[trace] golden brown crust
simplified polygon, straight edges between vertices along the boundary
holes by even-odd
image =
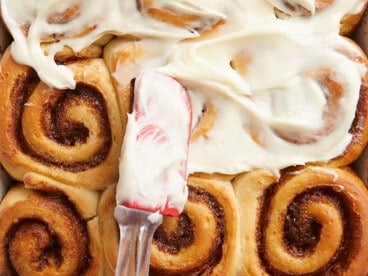
[[[188,179],[189,191],[189,198],[184,208],[184,212],[178,217],[164,217],[163,223],[155,233],[151,249],[151,262],[150,275],[188,275],[192,273],[206,273],[217,275],[228,273],[232,274],[236,272],[239,248],[238,233],[239,220],[237,208],[231,183],[225,180],[206,179],[192,176]],[[98,213],[101,238],[104,250],[107,275],[113,275],[116,263],[119,232],[116,221],[113,216],[113,211],[116,205],[115,194],[115,185],[111,185],[103,194],[99,203]]]
[[[359,25],[359,23],[363,16],[368,4],[368,1],[366,1],[365,5],[362,5],[362,9],[356,13],[354,14],[348,14],[344,16],[341,20],[340,25],[340,35],[345,36],[351,36],[356,29]]]
[[[242,245],[247,251],[243,253],[248,256],[243,265],[242,271],[251,275],[302,275],[306,274],[311,275],[329,274],[338,275],[365,275],[368,271],[366,264],[368,259],[368,191],[359,178],[350,169],[340,169],[329,167],[313,167],[289,169],[282,173],[280,180],[265,172],[257,171],[244,174],[235,179],[234,185],[241,212],[241,221]]]
[[[103,267],[102,261],[101,248],[97,226],[96,211],[98,196],[97,192],[74,188],[33,173],[28,173],[25,177],[24,183],[19,184],[11,188],[0,205],[0,240],[2,244],[0,251],[0,274],[5,275],[16,273],[23,275],[30,275],[36,273],[44,275],[53,275],[57,274],[64,275],[80,274],[91,275],[101,275]]]
[[[237,258],[239,250],[238,233],[239,218],[233,190],[230,182],[211,179],[206,179],[194,177],[189,177],[188,181],[189,191],[189,197],[182,214],[178,218],[165,217],[162,225],[159,227],[154,236],[151,252],[151,270],[154,275],[189,275],[193,273],[217,275],[222,275],[225,273],[231,275],[235,273],[238,265]]]
[[[98,206],[98,212],[97,210],[98,219],[99,231],[101,239],[101,243],[103,246],[103,250],[105,266],[105,275],[109,275],[113,276],[114,274],[117,261],[117,257],[119,238],[119,232],[118,225],[113,215],[116,204],[116,184],[111,184],[102,194]]]
[[[307,133],[301,133],[296,131],[274,128],[274,133],[284,140],[290,143],[301,144],[309,144],[317,142],[321,138],[331,133],[339,123],[339,119],[343,116],[340,111],[342,109],[343,99],[345,95],[344,84],[338,82],[333,68],[322,67],[317,70],[305,72],[303,77],[314,80],[326,93],[326,107],[323,116],[323,122],[320,128]],[[358,103],[357,102],[355,117],[351,125],[349,132],[352,137],[351,141],[342,154],[332,158],[326,162],[331,166],[342,167],[347,166],[356,160],[361,154],[368,142],[368,61],[367,57],[357,44],[349,38],[343,38],[352,48],[344,46],[336,46],[334,50],[357,63],[361,64],[366,71],[361,80]],[[235,55],[230,64],[240,75],[245,74],[252,58],[242,53]],[[196,131],[200,131],[204,137],[209,130],[212,123],[216,118],[216,111],[211,112],[204,112],[203,120]],[[249,124],[247,127],[251,137],[256,143],[262,146],[266,143],[258,133],[256,124]]]
[[[1,60],[2,73],[0,83],[3,95],[0,99],[0,117],[4,125],[0,138],[1,143],[6,146],[1,147],[0,154],[0,160],[11,175],[16,179],[21,181],[25,172],[34,171],[75,186],[82,186],[94,189],[102,189],[118,178],[118,161],[123,134],[122,132],[123,124],[121,120],[119,108],[116,102],[116,95],[107,69],[101,59],[85,59],[66,65],[74,72],[77,83],[75,90],[64,90],[52,89],[41,83],[33,70],[26,66],[17,64],[12,60],[9,49]]]
[[[353,13],[349,13],[344,15],[341,19],[340,24],[339,34],[343,36],[350,36],[358,26],[366,8],[368,1],[366,1],[364,5],[362,4],[360,9]],[[283,19],[291,16],[295,16],[308,17],[313,16],[310,11],[306,9],[306,8],[299,4],[295,4],[295,2],[286,0],[287,1],[283,1],[285,5],[289,10],[289,12],[280,10],[275,7],[275,15],[279,18]],[[315,3],[316,11],[315,9],[316,14],[320,13],[327,9],[334,4],[335,0],[316,0]]]

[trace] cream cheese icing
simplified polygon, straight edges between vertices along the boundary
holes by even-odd
[[[129,34],[139,38],[135,43],[142,49],[142,57],[135,62],[118,64],[112,75],[123,88],[144,69],[153,69],[177,79],[188,90],[193,108],[193,128],[199,122],[206,105],[211,104],[216,111],[216,121],[213,127],[206,135],[191,142],[188,164],[188,173],[199,171],[204,172],[236,173],[257,168],[276,170],[292,165],[316,161],[325,161],[340,155],[351,141],[349,129],[354,117],[362,79],[366,72],[364,67],[345,53],[358,57],[362,54],[339,34],[340,20],[348,13],[358,13],[365,4],[366,0],[336,0],[318,12],[314,1],[306,0],[283,1],[271,0],[194,1],[190,0],[174,1],[152,1],[155,8],[167,8],[175,13],[198,16],[203,19],[185,27],[180,27],[150,17],[147,11],[141,10],[138,5],[144,1],[70,1],[49,1],[1,0],[1,6],[4,19],[15,40],[12,45],[12,54],[17,61],[32,66],[44,82],[59,88],[74,87],[73,76],[62,66],[53,62],[53,55],[66,44],[77,51],[89,45],[107,33],[123,36]],[[73,5],[80,7],[80,14],[66,24],[56,24],[48,22],[49,16],[58,13]],[[285,10],[289,7],[286,3],[302,6],[311,12],[310,16],[293,15],[285,18],[278,18],[274,8]],[[321,76],[335,82],[343,92],[341,98],[333,102],[328,86],[321,80]],[[47,56],[42,50],[41,39],[55,33],[64,35],[55,42]],[[223,24],[203,35],[198,31],[222,20]],[[91,24],[97,26],[84,36],[76,36],[78,32]],[[332,128],[326,126],[326,120],[332,122]],[[243,69],[236,66],[238,59],[242,64]],[[331,106],[340,112],[331,112]],[[23,32],[26,25],[29,32]]]
[[[120,176],[117,188],[117,203],[130,207],[147,210],[154,212],[158,211],[163,214],[177,215],[182,211],[187,198],[188,192],[186,184],[187,172],[186,168],[191,121],[191,107],[189,97],[182,85],[172,78],[152,70],[145,70],[140,72],[135,81],[133,113],[129,114],[126,133],[124,139],[119,172]]]

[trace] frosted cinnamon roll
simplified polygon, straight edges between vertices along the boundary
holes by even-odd
[[[239,253],[238,229],[239,223],[237,206],[232,187],[230,181],[226,180],[207,179],[196,177],[190,177],[188,182],[189,188],[189,197],[182,214],[178,217],[164,217],[163,224],[159,227],[154,236],[151,249],[151,258],[150,275],[189,275],[195,273],[221,274],[225,273],[234,274],[237,268],[237,257]],[[113,210],[116,205],[114,186],[110,186],[103,194],[99,206],[99,223],[102,242],[109,274],[113,275],[116,263],[119,233],[116,222],[113,217]]]
[[[328,167],[315,167],[311,167],[291,169],[283,172],[280,179],[276,180],[274,176],[264,172],[256,171],[240,175],[234,182],[235,192],[240,205],[241,219],[242,247],[247,249],[243,251],[243,272],[253,275],[267,274],[274,275],[319,275],[323,274],[346,275],[364,275],[368,272],[366,264],[368,259],[368,250],[367,246],[368,238],[367,228],[368,220],[368,191],[361,181],[351,170]]]
[[[163,66],[174,45],[173,41],[160,42],[147,38],[143,39],[133,38],[117,38],[108,43],[104,50],[103,58],[108,68],[111,73],[114,86],[117,93],[122,118],[125,121],[131,109],[133,93],[132,94],[133,84],[135,79],[141,70],[151,68],[155,68]],[[215,122],[216,115],[216,111],[214,106],[208,103],[203,110],[203,114],[194,127],[192,132],[191,139],[193,141],[201,137],[205,137],[212,128]]]
[[[74,188],[33,173],[27,173],[24,178],[24,183],[19,183],[11,188],[0,205],[0,238],[2,245],[0,251],[0,274],[5,275],[32,275],[36,274],[53,275],[101,275],[103,267],[101,249],[97,225],[96,212],[98,193],[79,188]]]
[[[287,35],[288,27],[280,25],[235,33],[219,38],[184,44],[176,49],[166,58],[167,64],[158,69],[174,77],[188,89],[191,97],[193,109],[193,127],[202,128],[201,135],[197,136],[193,129],[193,139],[190,149],[189,172],[218,172],[230,174],[257,168],[278,169],[298,164],[313,162],[328,162],[333,159],[333,164],[340,167],[349,164],[357,158],[367,142],[367,59],[360,49],[352,41],[337,35],[332,35],[327,42],[323,36],[312,36],[305,34]]]
[[[358,24],[362,16],[367,4],[366,0],[345,1],[341,0],[301,0],[297,1],[279,0],[267,0],[274,8],[276,17],[283,19],[286,19],[292,17],[302,17],[306,18],[316,16],[325,17],[334,16],[331,14],[335,13],[336,19],[341,21],[335,21],[340,24],[338,32],[342,35],[347,35],[351,34]]]
[[[39,80],[36,73],[29,67],[15,63],[10,54],[8,50],[1,61],[1,68],[2,72],[0,82],[3,92],[1,99],[1,124],[0,140],[3,145],[0,150],[0,160],[12,177],[21,181],[25,173],[29,171],[37,172],[68,184],[93,189],[102,189],[118,178],[118,161],[122,138],[123,124],[121,120],[119,107],[117,103],[116,96],[108,71],[101,59],[84,59],[65,65],[74,72],[77,85],[75,89],[69,89],[61,90],[49,87]]]
[[[225,20],[225,15],[211,8],[211,6],[223,8],[223,3],[220,1],[193,1],[189,0],[181,1],[172,1],[138,0],[138,6],[140,10],[148,14],[157,20],[167,22],[176,26],[201,32],[205,31],[209,31],[215,28],[219,25],[224,24]]]
[[[163,21],[159,21],[150,16],[143,13],[138,9],[138,2],[131,0],[122,2],[117,0],[100,1],[96,0],[91,1],[75,0],[62,1],[54,0],[46,2],[41,5],[37,5],[24,0],[10,1],[6,0],[1,2],[2,15],[5,23],[14,40],[11,46],[13,58],[19,63],[31,66],[38,74],[41,80],[51,86],[61,89],[68,88],[73,89],[76,84],[72,72],[65,67],[52,61],[55,54],[65,47],[71,48],[74,52],[78,52],[94,43],[103,44],[113,35],[132,35],[160,37],[170,37],[179,40],[183,38],[193,37],[198,35],[195,31],[181,28]],[[41,46],[45,42],[53,42],[47,54],[43,52]]]

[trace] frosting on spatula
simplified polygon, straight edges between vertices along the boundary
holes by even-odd
[[[135,81],[133,111],[129,116],[120,161],[120,177],[117,187],[117,203],[127,207],[161,213],[167,215],[177,215],[181,212],[186,201],[188,193],[186,183],[187,172],[186,172],[189,141],[191,126],[191,105],[189,97],[184,87],[176,80],[168,76],[153,70],[145,70],[140,73]]]

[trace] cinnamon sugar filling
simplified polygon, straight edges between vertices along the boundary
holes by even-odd
[[[306,212],[305,207],[308,202],[329,202],[334,205],[341,215],[341,222],[343,225],[343,234],[339,248],[329,262],[322,267],[312,272],[304,275],[319,275],[323,274],[334,275],[346,269],[358,253],[361,233],[361,225],[359,215],[351,208],[352,204],[344,193],[336,191],[330,187],[322,186],[309,189],[300,194],[296,195],[293,201],[285,208],[283,231],[283,246],[285,251],[294,256],[302,258],[313,254],[316,247],[320,240],[320,235],[323,225],[319,223],[318,218],[314,217]],[[258,253],[265,271],[271,275],[293,275],[279,269],[276,264],[271,264],[267,257],[265,243],[266,228],[270,219],[269,212],[273,207],[271,203],[271,199],[277,192],[279,183],[271,185],[260,200],[262,204],[259,214],[257,237]]]
[[[90,107],[88,112],[92,112],[99,119],[98,126],[102,134],[99,143],[100,147],[93,155],[84,161],[70,163],[62,160],[50,154],[39,151],[28,144],[22,130],[22,119],[25,105],[33,90],[39,81],[35,72],[31,70],[16,80],[10,98],[13,106],[12,113],[14,128],[12,129],[14,137],[21,151],[41,163],[51,166],[59,167],[72,172],[80,172],[97,166],[103,162],[108,156],[112,143],[111,127],[109,121],[106,103],[103,97],[96,88],[82,83],[78,83],[76,89],[70,90],[58,91],[57,95],[49,102],[45,103],[43,107],[41,123],[44,129],[44,134],[51,140],[55,141],[61,145],[67,147],[72,147],[78,144],[86,143],[89,136],[89,129],[81,122],[74,121],[65,115],[69,105],[77,105],[86,104]]]
[[[3,242],[6,254],[7,265],[6,270],[7,275],[17,275],[17,265],[23,266],[25,261],[31,271],[37,271],[41,272],[49,267],[61,267],[64,260],[62,237],[57,236],[57,229],[54,230],[52,225],[44,221],[43,217],[36,214],[34,218],[21,218],[8,229],[3,229],[7,232],[5,236],[6,238]],[[85,220],[81,219],[77,211],[64,195],[58,194],[49,194],[42,192],[38,192],[42,199],[38,203],[52,210],[74,224],[79,233],[75,233],[78,237],[78,245],[73,249],[66,249],[75,251],[73,256],[78,259],[77,266],[74,271],[77,276],[87,270],[91,259],[89,252],[89,237]]]
[[[191,267],[184,271],[180,271],[180,274],[186,275],[190,275],[191,273],[200,274],[205,272],[210,273],[213,267],[219,263],[223,256],[223,252],[222,247],[225,241],[226,234],[226,220],[223,208],[216,198],[203,189],[198,187],[189,186],[189,190],[188,201],[203,203],[213,212],[213,218],[216,222],[216,228],[214,231],[216,235],[215,241],[212,247],[212,252],[208,252],[208,258],[205,259],[205,263],[199,263],[196,267]],[[160,250],[173,255],[179,254],[182,249],[192,246],[196,236],[195,222],[190,221],[190,214],[188,214],[184,211],[177,219],[178,221],[176,227],[169,227],[175,229],[165,229],[163,224],[160,226],[155,233],[153,242],[157,244]],[[154,275],[171,275],[170,271],[162,271],[158,268],[150,266]]]

